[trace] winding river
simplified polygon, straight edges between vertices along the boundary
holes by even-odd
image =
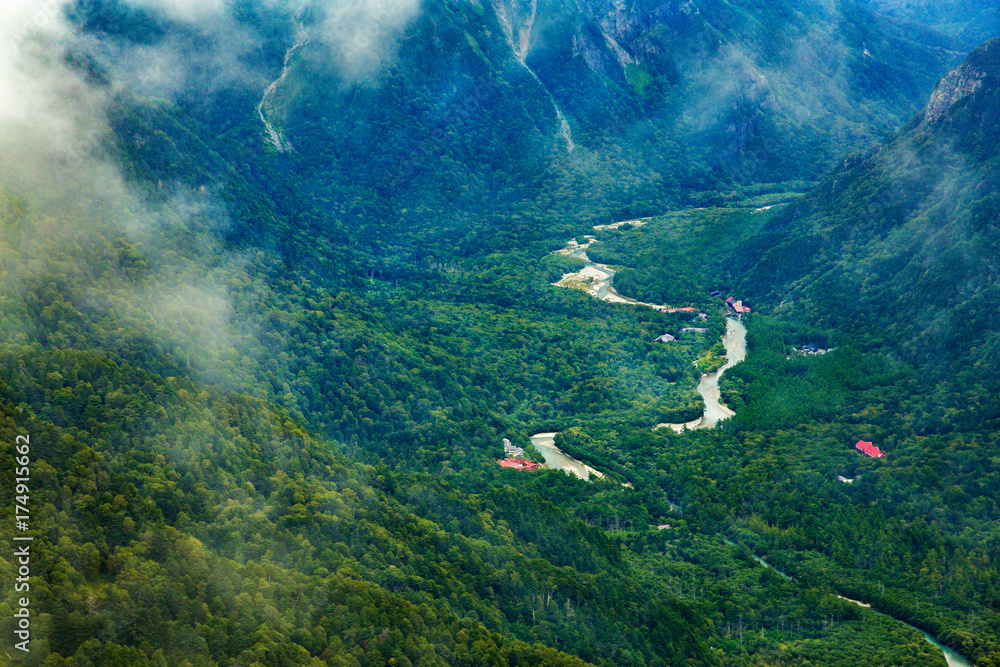
[[[575,240],[570,240],[565,248],[555,253],[573,257],[582,260],[586,266],[579,271],[565,275],[555,285],[565,287],[582,289],[592,296],[601,300],[613,303],[622,303],[659,309],[667,309],[669,306],[638,301],[621,295],[615,290],[612,284],[616,272],[609,265],[593,262],[588,256],[586,250],[597,240],[592,236],[585,236],[586,244],[580,244]],[[641,226],[642,221],[632,221],[633,226]],[[611,228],[614,226],[608,225],[601,228]]]
[[[690,422],[677,424],[667,423],[658,424],[654,429],[669,428],[677,432],[705,428],[713,428],[720,421],[736,414],[721,402],[719,380],[726,370],[743,361],[746,356],[746,329],[740,320],[726,318],[727,330],[723,339],[727,356],[726,364],[716,371],[702,376],[697,388],[705,403],[705,410],[701,417]],[[568,242],[566,247],[556,253],[578,258],[586,265],[579,271],[564,275],[556,285],[585,290],[594,297],[608,302],[621,303],[667,310],[669,306],[638,301],[620,295],[613,287],[615,272],[609,265],[592,262],[586,251],[597,240],[592,236],[585,236],[586,243],[580,244],[575,239]],[[642,221],[631,221],[632,226],[641,226]],[[601,228],[612,228],[616,225],[608,225]]]
[[[705,409],[702,417],[691,422],[678,424],[666,423],[657,425],[654,429],[669,428],[677,432],[705,428],[713,428],[720,421],[734,415],[734,412],[721,402],[719,380],[726,370],[743,361],[746,356],[746,327],[738,320],[727,318],[726,322],[727,330],[723,340],[727,356],[727,362],[716,371],[703,375],[697,388],[705,403]]]
[[[941,650],[943,654],[948,667],[974,667],[973,663],[957,652],[953,649],[940,643],[930,634],[906,622],[891,616],[889,617],[906,625],[911,628],[921,633],[927,641]],[[867,608],[876,613],[887,616],[889,615],[871,609],[871,605],[855,600],[837,595],[842,599],[862,607]]]
[[[719,380],[725,371],[746,359],[746,329],[740,320],[726,318],[727,329],[723,338],[727,359],[726,363],[716,371],[703,375],[698,385],[698,390],[705,402],[705,410],[700,418],[691,422],[679,424],[659,424],[653,429],[670,428],[678,432],[689,430],[714,427],[718,422],[736,414],[721,402]],[[585,290],[594,297],[606,301],[646,306],[661,309],[667,306],[641,302],[622,296],[615,291],[612,285],[615,272],[610,266],[592,262],[585,251],[595,242],[594,236],[586,236],[584,245],[571,240],[566,247],[556,253],[578,258],[586,264],[579,272],[564,275],[557,285]],[[592,475],[603,477],[601,473],[564,453],[555,446],[554,439],[557,433],[541,433],[531,437],[531,441],[544,457],[548,467],[562,470],[586,480]],[[949,667],[974,667],[972,663],[954,650],[939,643],[929,634],[905,622],[890,616],[894,619],[922,633],[926,640],[941,650]],[[782,577],[791,580],[790,576],[778,570],[757,555],[753,555],[754,559],[764,566],[772,569]],[[858,605],[870,609],[870,605],[852,599],[837,596]],[[727,544],[736,545],[727,539]],[[614,225],[605,228],[618,228]]]
[[[735,414],[722,403],[718,382],[725,370],[744,360],[746,355],[746,329],[740,321],[727,318],[727,331],[723,338],[727,356],[727,363],[715,372],[703,375],[698,386],[706,407],[702,417],[686,424],[660,424],[654,428],[669,427],[679,432],[689,429],[712,428],[720,421]],[[556,253],[577,258],[584,262],[584,268],[576,272],[564,275],[556,285],[571,288],[582,289],[594,297],[604,301],[650,307],[656,309],[668,309],[669,306],[638,301],[621,295],[612,286],[615,271],[608,265],[593,262],[587,255],[586,251],[596,240],[594,236],[584,236],[586,243],[580,244],[574,239],[569,241],[566,247]],[[602,473],[563,452],[555,446],[554,440],[557,433],[540,433],[531,437],[531,441],[543,456],[548,467],[572,474],[584,480],[589,480],[591,476],[603,477]],[[606,225],[595,229],[617,228],[622,222],[615,225]],[[641,226],[644,221],[628,221],[632,226]]]

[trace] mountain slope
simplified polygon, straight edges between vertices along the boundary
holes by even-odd
[[[534,47],[527,54],[542,78],[588,134],[608,139],[635,132],[646,121],[676,133],[692,158],[732,178],[760,180],[807,178],[824,169],[833,155],[858,146],[903,122],[957,52],[949,41],[926,30],[905,28],[854,3],[782,2],[762,4],[727,0],[713,0],[681,4],[660,2],[581,2],[578,16],[558,3],[540,3]]]
[[[913,119],[893,141],[865,156],[850,158],[815,191],[776,216],[754,243],[736,258],[744,287],[770,302],[775,312],[846,331],[860,344],[894,344],[903,356],[926,368],[942,370],[956,363],[993,366],[1000,351],[996,330],[1000,322],[992,305],[998,296],[996,257],[1000,248],[998,204],[1000,153],[1000,40],[992,40],[977,48],[961,66],[942,79],[922,114]]]
[[[31,444],[32,576],[33,629],[38,632],[28,664],[66,664],[66,658],[103,664],[230,664],[315,665],[343,661],[443,664],[584,665],[583,660],[546,646],[558,645],[599,662],[612,655],[618,663],[714,664],[704,636],[713,629],[702,613],[681,599],[651,596],[634,582],[617,546],[601,533],[532,495],[489,481],[473,496],[434,476],[392,473],[351,462],[265,404],[245,396],[220,393],[185,380],[165,379],[82,352],[24,353],[0,353],[0,456],[5,484],[13,484],[15,436],[27,434]],[[8,611],[5,631],[12,631],[13,590],[0,603]],[[13,537],[13,506],[7,506],[5,536]],[[0,558],[0,570],[11,572],[14,561]],[[503,476],[492,464],[482,471]]]
[[[288,159],[297,173],[316,175],[306,186],[315,197],[339,206],[346,196],[376,197],[390,203],[389,216],[402,230],[425,227],[428,210],[458,212],[511,211],[513,202],[546,197],[549,190],[565,188],[574,202],[613,209],[647,200],[662,209],[686,189],[722,187],[735,181],[814,179],[828,168],[837,154],[866,147],[909,117],[961,53],[958,44],[932,31],[905,26],[852,3],[787,2],[765,4],[718,0],[684,4],[639,1],[617,4],[555,0],[470,4],[430,0],[401,18],[367,17],[365,50],[330,36],[343,17],[318,2],[303,14],[301,46],[293,52],[287,74],[265,107],[295,151]],[[551,205],[564,214],[581,214],[580,207],[560,197]],[[258,118],[248,118],[247,131],[262,132]]]
[[[866,4],[878,12],[908,21],[921,23],[932,27],[946,34],[953,35],[972,46],[977,45],[1000,34],[1000,4],[995,0],[866,0]]]

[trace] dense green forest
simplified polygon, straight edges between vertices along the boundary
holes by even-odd
[[[956,1],[948,18],[924,3],[709,0],[687,2],[468,2],[326,3],[73,0],[59,16],[37,2],[2,18],[13,45],[0,59],[0,199],[0,510],[3,540],[14,545],[17,436],[31,438],[31,654],[12,648],[18,597],[11,584],[0,599],[3,663],[61,665],[945,665],[943,655],[911,623],[984,667],[1000,664],[1000,487],[993,247],[998,220],[998,41],[974,47],[995,29],[995,11]],[[706,407],[697,389],[702,374],[723,365],[726,296],[749,303],[747,360],[722,375],[721,397],[737,414],[714,429],[676,433],[653,425],[694,421]],[[604,474],[586,482],[551,468],[525,473],[498,467],[504,437],[520,447],[549,431],[562,451]],[[590,234],[589,261],[611,267],[622,296],[695,311],[661,312],[553,285],[586,264],[556,251]],[[873,440],[888,458],[866,459],[852,445]],[[0,571],[12,583],[19,564],[3,549]]]

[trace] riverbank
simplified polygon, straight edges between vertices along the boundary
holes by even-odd
[[[589,481],[592,475],[597,478],[603,478],[604,474],[562,452],[555,444],[556,432],[550,433],[541,433],[531,436],[530,440],[534,446],[543,456],[547,467],[572,474],[585,481]]]
[[[727,369],[743,361],[746,356],[746,328],[739,319],[726,318],[727,330],[723,337],[727,360],[721,368],[714,372],[703,375],[697,388],[705,404],[704,414],[697,419],[686,423],[663,423],[656,425],[653,429],[669,428],[679,433],[689,430],[715,427],[718,422],[736,414],[722,402],[718,381]],[[585,235],[583,244],[574,239],[568,240],[566,247],[552,253],[577,258],[584,262],[585,266],[577,272],[564,274],[555,286],[584,290],[595,298],[609,302],[649,307],[658,310],[670,310],[668,305],[647,303],[621,296],[612,285],[615,273],[611,266],[593,262],[585,252],[597,241],[593,235]],[[623,223],[615,223],[615,225],[598,226],[594,229],[615,229]]]
[[[594,236],[589,235],[584,237],[588,242],[581,244],[574,239],[570,240],[565,248],[558,250],[554,254],[569,256],[579,259],[585,263],[584,268],[577,272],[564,274],[560,280],[554,284],[561,287],[583,290],[595,298],[612,303],[620,303],[638,306],[643,306],[659,310],[668,310],[669,306],[638,301],[621,295],[614,288],[612,284],[616,271],[609,265],[593,262],[586,253],[587,249],[597,240]]]
[[[963,656],[952,649],[938,642],[933,636],[917,627],[871,608],[871,605],[852,599],[837,595],[837,597],[879,614],[900,622],[921,633],[927,641],[942,651],[948,667],[975,667],[972,663]]]
[[[705,409],[701,418],[685,423],[662,423],[655,426],[654,430],[669,428],[679,433],[689,430],[715,427],[718,422],[736,414],[721,401],[721,393],[718,381],[726,370],[746,359],[746,329],[741,321],[727,318],[726,322],[727,328],[723,341],[727,356],[727,362],[715,372],[703,375],[697,388],[705,403]]]

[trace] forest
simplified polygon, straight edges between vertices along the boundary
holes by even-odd
[[[229,2],[193,9],[175,1],[73,0],[51,21],[21,35],[16,58],[0,53],[0,93],[17,92],[0,128],[0,536],[14,544],[17,436],[31,437],[32,652],[11,658],[17,596],[10,585],[0,597],[4,665],[167,665],[946,665],[925,632],[980,667],[1000,666],[1000,454],[995,301],[1000,71],[993,13],[955,1],[947,17],[920,3],[720,0],[629,4],[629,14],[609,14],[600,2],[540,3],[529,17],[520,3],[401,2],[391,13],[351,15],[329,3]],[[728,296],[750,305],[746,361],[724,371],[720,397],[736,414],[715,428],[677,432],[654,425],[696,421],[705,407],[698,382],[723,364]],[[585,263],[556,251],[589,235],[588,261],[612,267],[621,296],[695,311],[689,313],[611,302],[553,284]],[[604,474],[587,482],[552,468],[525,473],[499,467],[504,437],[521,447],[544,431],[562,451]],[[10,550],[0,550],[2,580],[13,582],[18,565]],[[872,440],[888,457],[864,458],[853,446]],[[290,149],[272,143],[261,119],[271,122]],[[337,39],[349,27],[370,41]]]

